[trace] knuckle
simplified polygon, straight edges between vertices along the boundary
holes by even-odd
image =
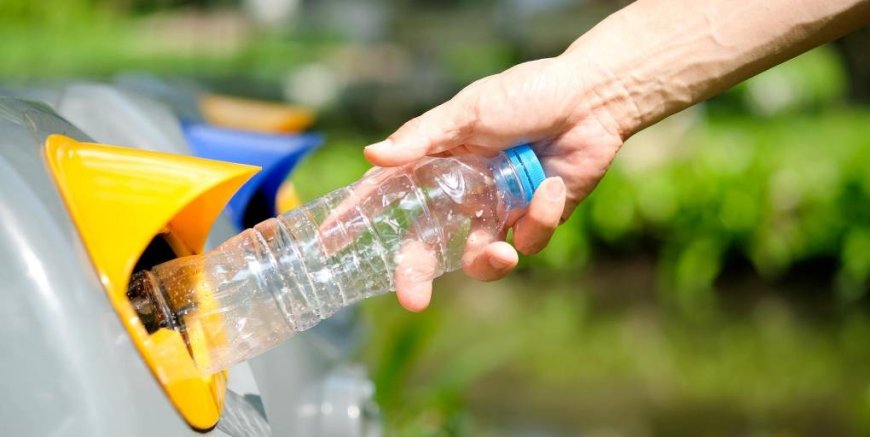
[[[542,250],[544,246],[541,244],[536,243],[528,245],[522,253],[525,255],[533,255],[537,254]]]
[[[542,245],[541,245],[535,240],[524,240],[517,243],[517,250],[524,255],[533,255],[537,253],[542,249]]]
[[[482,282],[487,283],[498,281],[503,276],[497,273],[493,273],[488,275],[487,275],[480,278],[478,279]]]
[[[525,219],[527,223],[526,227],[532,227],[538,232],[552,232],[558,226],[560,218],[559,216],[550,217],[550,211],[546,211],[541,208],[537,208],[535,209],[530,209]]]

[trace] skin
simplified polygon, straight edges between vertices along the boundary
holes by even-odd
[[[427,155],[470,151],[489,154],[525,142],[532,143],[549,177],[536,192],[528,211],[513,225],[515,248],[500,240],[466,255],[465,271],[469,276],[489,282],[506,276],[518,263],[517,251],[532,255],[545,247],[556,228],[597,185],[626,139],[649,125],[723,91],[737,83],[801,53],[870,23],[870,0],[639,0],[605,19],[556,57],[527,62],[474,82],[450,100],[407,122],[388,138],[365,149],[365,157],[374,165],[384,167],[403,165]],[[397,274],[397,293],[400,303],[409,310],[420,311],[429,304],[432,288],[430,276]],[[426,266],[404,266],[415,271],[426,271]]]

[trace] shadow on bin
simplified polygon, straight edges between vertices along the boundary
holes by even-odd
[[[204,123],[188,122],[183,124],[183,130],[189,146],[195,156],[206,158],[260,166],[263,170],[251,179],[240,189],[227,205],[226,211],[234,225],[241,229],[248,228],[264,220],[283,212],[278,206],[279,191],[283,193],[293,193],[281,187],[287,176],[304,156],[323,142],[323,135],[316,133],[290,134],[269,134],[216,127]]]

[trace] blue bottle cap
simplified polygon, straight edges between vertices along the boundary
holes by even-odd
[[[517,172],[522,184],[525,193],[526,201],[531,201],[533,195],[535,191],[546,178],[544,170],[534,151],[529,144],[524,144],[509,149],[504,152],[510,160]]]

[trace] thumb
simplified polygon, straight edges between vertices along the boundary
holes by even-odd
[[[446,151],[463,144],[468,139],[474,124],[475,119],[473,106],[464,104],[455,98],[407,122],[385,140],[366,147],[364,152],[366,159],[374,165],[385,167],[397,166],[415,161],[425,156],[435,154]]]

